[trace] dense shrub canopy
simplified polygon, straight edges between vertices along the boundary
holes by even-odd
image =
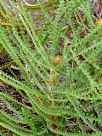
[[[26,136],[35,136],[39,135],[44,136],[48,135],[54,136],[55,134],[64,136],[74,134],[79,136],[82,133],[87,133],[87,135],[93,133],[100,135],[101,131],[102,113],[101,109],[102,87],[102,24],[95,24],[93,17],[92,3],[88,0],[74,0],[66,1],[62,0],[58,1],[58,0],[49,1],[45,3],[38,2],[34,5],[31,5],[24,1],[22,2],[14,2],[10,1],[9,7],[5,2],[1,1],[0,4],[1,21],[0,22],[0,46],[7,51],[12,59],[10,64],[4,67],[8,67],[15,63],[20,72],[19,77],[14,72],[12,75],[7,72],[4,72],[2,65],[0,75],[0,81],[2,81],[15,88],[14,89],[26,102],[19,101],[9,94],[10,93],[0,92],[0,101],[6,104],[6,108],[10,110],[13,114],[8,112],[4,109],[0,110],[0,125],[12,131],[15,135]],[[24,128],[25,124],[27,128]]]

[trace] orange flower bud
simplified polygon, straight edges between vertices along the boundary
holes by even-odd
[[[54,60],[54,64],[56,65],[60,64],[61,59],[61,55],[57,55]]]

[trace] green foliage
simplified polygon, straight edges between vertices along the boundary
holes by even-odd
[[[102,44],[102,25],[95,25],[92,18],[92,4],[87,0],[74,0],[66,1],[62,0],[58,1],[43,3],[37,2],[37,5],[28,5],[24,0],[22,3],[16,4],[10,0],[12,11],[12,13],[9,9],[5,2],[1,1],[0,4],[2,8],[6,15],[6,21],[11,25],[8,27],[4,26],[2,20],[0,23],[0,43],[3,47],[9,54],[21,71],[22,81],[15,77],[11,77],[10,75],[5,73],[1,70],[0,73],[0,79],[9,85],[15,88],[18,92],[24,99],[32,105],[30,106],[20,102],[8,94],[0,92],[0,100],[5,103],[8,109],[14,113],[12,115],[4,110],[0,110],[0,125],[8,129],[13,132],[17,135],[22,136],[37,136],[39,135],[44,136],[48,135],[49,136],[59,135],[68,136],[83,136],[87,135],[96,136],[102,136],[100,128],[102,124],[102,113],[101,109],[102,103],[101,101],[102,97]],[[33,26],[37,23],[37,20],[32,18],[32,12],[40,10],[41,14],[40,19],[42,25],[37,29]],[[87,5],[83,8],[84,16],[81,15],[79,11],[78,12],[79,7],[83,7],[83,3]],[[52,17],[49,13],[52,8],[56,14]],[[54,2],[56,6],[53,9]],[[24,128],[25,125],[29,128]]]

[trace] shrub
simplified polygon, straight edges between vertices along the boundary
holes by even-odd
[[[2,10],[5,14],[5,18],[0,22],[0,43],[3,47],[7,51],[18,67],[21,73],[21,78],[11,76],[2,70],[0,72],[0,80],[15,88],[17,92],[21,95],[23,99],[27,101],[27,103],[20,102],[8,93],[0,92],[0,97],[1,101],[5,103],[8,109],[14,113],[11,114],[2,109],[0,111],[0,125],[6,128],[15,133],[15,135],[26,136],[39,136],[37,135],[46,136],[62,135],[64,136],[71,135],[76,136],[93,133],[92,135],[101,135],[101,127],[102,117],[101,113],[102,83],[102,42],[101,38],[102,34],[102,25],[95,25],[92,16],[92,3],[88,0],[77,0],[63,1],[65,0],[56,1],[56,0],[45,3],[37,2],[37,5],[32,5],[28,4],[24,1],[21,3],[15,3],[10,0],[10,7],[2,1],[0,2]],[[39,18],[31,15],[36,11],[38,11],[40,15]],[[39,27],[34,27],[37,22],[40,21]],[[24,127],[26,123],[27,128]],[[50,14],[53,13],[53,16]]]

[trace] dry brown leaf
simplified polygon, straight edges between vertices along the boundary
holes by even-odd
[[[1,81],[0,83],[0,87],[4,87],[4,85]]]

